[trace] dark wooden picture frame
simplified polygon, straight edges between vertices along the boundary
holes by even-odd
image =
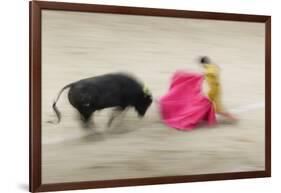
[[[54,191],[78,189],[113,187],[158,184],[192,182],[201,181],[222,180],[235,179],[250,178],[271,177],[271,16],[222,13],[190,11],[162,9],[146,8],[99,5],[84,4],[38,1],[29,2],[30,16],[30,93],[30,180],[30,192],[47,191]],[[91,181],[67,183],[47,184],[42,184],[41,177],[41,89],[41,10],[55,10],[72,11],[119,14],[140,15],[185,18],[221,20],[245,22],[254,22],[265,23],[265,94],[266,92],[265,101],[265,170],[261,171],[236,172],[232,173],[221,173],[179,176],[155,177],[150,178],[128,179],[124,179],[100,181]]]

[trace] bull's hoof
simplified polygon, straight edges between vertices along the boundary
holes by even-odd
[[[91,121],[87,121],[89,122],[82,122],[81,126],[83,129],[90,130],[94,128],[95,128],[95,124]]]

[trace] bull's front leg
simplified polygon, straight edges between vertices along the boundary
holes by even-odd
[[[112,112],[111,116],[108,121],[107,126],[109,128],[114,120],[114,118],[115,120],[117,116],[118,117],[124,110],[124,108],[120,107],[116,107],[118,108],[115,108]]]

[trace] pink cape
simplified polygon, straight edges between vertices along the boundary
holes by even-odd
[[[215,124],[216,120],[214,108],[211,102],[208,98],[203,95],[202,90],[202,84],[204,77],[200,74],[199,74],[180,71],[176,72],[172,78],[170,87],[166,95],[162,96],[159,101],[160,108],[160,112],[163,120],[168,126],[181,130],[190,130],[196,126],[203,121],[205,121],[210,125]]]

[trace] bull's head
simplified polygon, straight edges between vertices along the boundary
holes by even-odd
[[[144,86],[142,92],[138,98],[136,105],[135,103],[135,108],[138,113],[139,116],[142,117],[144,116],[149,106],[151,105],[152,101],[152,96],[148,88],[149,87]]]

